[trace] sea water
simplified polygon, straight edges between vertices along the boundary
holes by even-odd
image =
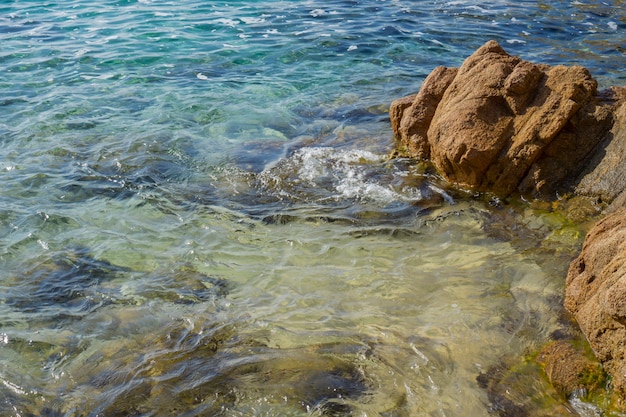
[[[426,167],[386,157],[394,146],[387,111],[390,101],[416,91],[427,74],[438,65],[455,66],[490,38],[499,41],[509,52],[535,62],[585,65],[604,88],[624,84],[626,16],[622,2],[396,1],[235,1],[225,2],[137,0],[44,2],[25,0],[0,4],[0,416],[222,415],[227,416],[481,416],[503,412],[497,379],[484,386],[485,375],[503,374],[504,383],[526,384],[516,403],[546,412],[601,413],[601,407],[560,398],[526,360],[556,334],[572,330],[562,308],[565,273],[586,231],[563,215],[520,202],[507,202],[454,190]],[[508,369],[527,369],[506,379]]]

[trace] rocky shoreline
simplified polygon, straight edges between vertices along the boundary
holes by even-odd
[[[588,232],[581,253],[571,264],[566,279],[565,307],[576,320],[595,355],[609,376],[614,400],[612,407],[623,409],[626,394],[626,87],[614,87],[598,92],[596,81],[585,67],[536,64],[508,54],[496,41],[489,41],[465,60],[459,68],[438,67],[426,78],[417,94],[395,100],[390,107],[391,124],[397,141],[396,154],[432,164],[440,175],[456,187],[476,192],[492,193],[501,198],[515,196],[534,201],[551,201],[583,197],[606,216]],[[591,377],[588,371],[592,366],[564,342],[556,342],[546,347],[540,355],[547,375],[555,387],[568,396],[577,390],[596,389],[598,378]]]

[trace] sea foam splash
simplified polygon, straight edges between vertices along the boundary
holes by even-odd
[[[263,187],[285,197],[296,199],[317,195],[318,199],[339,201],[348,200],[385,205],[395,202],[403,202],[408,203],[420,201],[423,197],[421,189],[402,184],[407,173],[395,168],[392,163],[387,164],[387,156],[364,150],[350,149],[346,150],[324,147],[310,147],[299,149],[292,155],[260,173],[258,178]]]

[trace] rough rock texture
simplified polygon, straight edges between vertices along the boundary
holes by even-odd
[[[609,212],[626,205],[626,91],[626,87],[613,87],[612,96],[619,98],[621,103],[614,112],[614,123],[611,130],[602,141],[589,165],[589,172],[584,172],[577,182],[576,193],[580,195],[593,196],[604,202],[612,203]]]
[[[549,197],[573,184],[571,180],[583,172],[595,149],[613,125],[613,111],[616,100],[615,94],[598,94],[596,82],[585,68],[577,66],[573,67],[538,65],[507,54],[496,41],[489,41],[468,58],[459,69],[439,67],[428,76],[418,94],[394,101],[390,109],[392,126],[404,152],[419,159],[430,159],[443,176],[456,185],[478,191],[487,191],[506,196],[515,191],[535,197]]]
[[[544,366],[544,370],[550,382],[556,389],[567,397],[581,390],[591,391],[600,388],[598,385],[605,383],[604,376],[599,364],[588,359],[582,354],[572,347],[572,345],[564,341],[554,341],[545,346],[540,353],[537,360]]]
[[[438,105],[444,93],[457,74],[457,69],[451,69],[444,67],[438,67],[426,78],[418,94],[395,101],[390,110],[393,114],[391,116],[392,127],[395,132],[400,132],[401,137],[406,138],[404,143],[411,154],[421,159],[428,159],[430,155],[430,147],[427,139],[429,127]]]
[[[626,209],[621,208],[597,223],[587,235],[580,255],[571,264],[567,276],[565,306],[575,317],[586,336],[592,349],[607,371],[613,377],[612,384],[622,395],[626,397]]]

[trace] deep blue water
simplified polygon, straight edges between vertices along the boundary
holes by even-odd
[[[274,1],[24,1],[4,1],[0,6],[0,356],[0,415],[255,415],[351,415],[460,415],[489,409],[489,398],[473,390],[479,351],[494,359],[511,352],[494,347],[518,343],[520,351],[545,339],[548,329],[540,328],[531,339],[507,339],[488,318],[494,307],[522,330],[541,309],[530,303],[508,312],[508,295],[481,311],[481,296],[465,318],[449,322],[462,304],[442,302],[467,282],[463,279],[433,288],[406,280],[422,272],[473,277],[463,297],[479,292],[501,294],[489,277],[495,273],[516,291],[529,273],[551,283],[550,297],[560,292],[559,278],[580,238],[560,220],[522,220],[542,246],[548,240],[561,263],[547,273],[541,257],[529,259],[482,232],[489,208],[462,205],[460,197],[434,176],[385,157],[394,145],[386,109],[392,100],[416,92],[425,76],[437,65],[457,66],[488,39],[495,39],[509,52],[535,62],[587,66],[602,88],[626,83],[626,9],[621,1]],[[467,340],[441,330],[461,324],[482,333],[475,352],[457,353]],[[397,289],[399,283],[431,290],[408,295]],[[417,244],[425,256],[406,249]],[[453,311],[439,311],[441,305],[453,306]]]

